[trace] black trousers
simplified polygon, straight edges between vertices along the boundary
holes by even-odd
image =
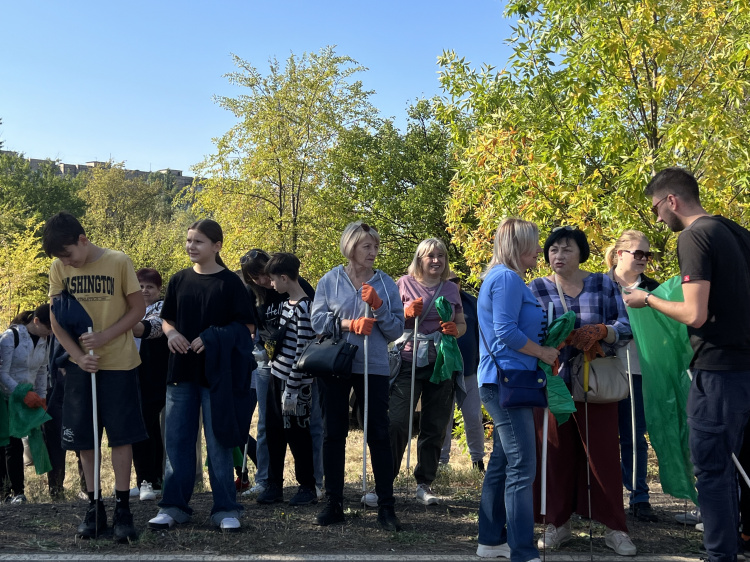
[[[24,494],[24,464],[23,455],[24,449],[22,440],[11,436],[9,439],[9,444],[0,448],[2,452],[2,459],[0,459],[0,482],[2,483],[3,497],[7,496],[10,494],[14,495]]]
[[[314,475],[312,439],[310,432],[310,411],[312,394],[310,385],[304,385],[299,392],[296,415],[283,415],[281,401],[283,392],[285,388],[285,382],[273,375],[269,382],[266,407],[266,422],[265,426],[269,458],[269,481],[279,487],[283,486],[284,461],[288,444],[294,458],[295,476],[300,485],[314,491],[316,484]]]
[[[353,375],[347,381],[318,379],[323,397],[325,434],[324,438],[323,455],[326,494],[328,498],[343,503],[344,474],[345,470],[345,450],[349,427],[349,398],[352,387],[360,404],[365,404],[364,377],[362,373]],[[381,375],[368,375],[368,443],[379,506],[393,506],[395,502],[393,492],[393,466],[389,432],[388,404],[389,400],[389,377]]]
[[[147,439],[132,444],[133,456],[133,463],[136,474],[136,482],[138,486],[144,481],[151,483],[155,489],[160,489],[163,478],[164,446],[161,432],[160,419],[160,414],[165,405],[166,397],[162,400],[145,401],[142,394],[142,412],[148,437]]]

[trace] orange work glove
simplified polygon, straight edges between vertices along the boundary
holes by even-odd
[[[368,284],[364,283],[362,286],[362,292],[361,297],[363,301],[370,305],[373,310],[379,309],[383,302],[374,288]]]
[[[603,324],[590,324],[573,331],[569,336],[570,344],[576,348],[583,351],[589,351],[594,345],[594,344],[603,339],[607,336],[607,327]]]
[[[47,409],[47,405],[46,400],[45,398],[42,398],[42,406],[46,412]]]
[[[418,317],[422,314],[424,305],[422,297],[420,297],[407,304],[404,309],[404,313],[405,319],[409,319]]]
[[[458,331],[455,322],[449,321],[444,322],[440,322],[440,329],[442,334],[451,336],[458,337]]]
[[[33,409],[45,406],[45,402],[36,392],[32,391],[28,391],[23,400],[26,406]]]
[[[604,358],[605,354],[601,346],[597,340],[589,349],[584,351],[584,354],[587,360],[592,361],[598,356]]]
[[[559,357],[555,359],[555,360],[551,367],[552,375],[554,376],[558,376],[559,374],[560,363],[559,358]]]
[[[350,321],[349,327],[349,331],[361,335],[370,335],[372,331],[374,325],[376,321],[374,318],[365,317],[361,317]]]

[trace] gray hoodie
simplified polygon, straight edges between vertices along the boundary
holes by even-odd
[[[389,377],[388,343],[399,338],[404,330],[404,316],[403,307],[397,286],[391,277],[379,270],[375,270],[374,276],[366,282],[373,287],[384,303],[376,310],[372,311],[372,315],[377,321],[369,337],[368,350],[369,358],[368,373]],[[311,320],[314,331],[320,335],[332,335],[335,317],[352,320],[364,316],[367,305],[361,298],[361,290],[356,290],[341,264],[334,268],[323,276],[317,285],[311,313]],[[359,346],[352,368],[352,373],[364,373],[364,336],[349,332],[343,332],[346,341]]]

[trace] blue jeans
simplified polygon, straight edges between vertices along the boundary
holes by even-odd
[[[633,382],[633,393],[635,410],[636,458],[636,475],[635,490],[633,490],[633,440],[632,429],[631,400],[630,396],[618,403],[618,419],[621,455],[621,464],[623,484],[630,492],[630,505],[649,501],[649,490],[647,482],[648,444],[645,435],[647,431],[642,388],[642,376],[637,374],[632,376]]]
[[[236,500],[236,491],[234,482],[233,449],[222,447],[215,438],[212,426],[209,389],[193,383],[180,383],[167,385],[165,419],[165,437],[167,457],[162,499],[159,503],[161,513],[166,513],[178,523],[184,523],[189,520],[193,510],[188,506],[195,483],[196,449],[195,445],[198,434],[199,413],[202,407],[204,431],[206,442],[209,476],[213,499],[211,514],[211,522],[217,527],[225,517],[238,517],[243,508]]]
[[[687,417],[690,430],[689,441],[691,458],[697,480],[696,486],[704,525],[703,539],[710,562],[733,562],[736,558],[738,544],[737,531],[739,525],[737,483],[734,463],[731,458],[732,453],[739,456],[745,427],[750,413],[750,371],[712,371],[695,369],[693,375],[687,405]]]
[[[316,378],[311,385],[312,391],[312,397],[310,421],[310,432],[312,440],[313,452],[313,460],[314,476],[317,487],[322,489],[324,472],[323,461],[323,452],[324,430],[322,404],[322,398],[319,385]]]
[[[267,485],[268,479],[269,456],[266,438],[265,422],[266,418],[266,403],[270,378],[271,377],[270,368],[267,363],[260,363],[257,369],[256,386],[258,415],[258,419],[256,435],[257,445],[256,451],[257,459],[257,464],[255,476],[255,484],[260,484]]]
[[[498,386],[493,384],[479,386],[479,394],[484,405],[494,422],[493,441],[493,450],[490,456],[482,488],[479,513],[479,545],[494,546],[508,542],[512,562],[525,562],[539,557],[534,538],[533,489],[536,467],[535,427],[532,408],[505,408],[501,406]]]

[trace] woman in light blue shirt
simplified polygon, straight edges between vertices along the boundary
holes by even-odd
[[[545,326],[544,311],[521,277],[527,270],[535,267],[540,252],[538,227],[533,223],[515,218],[507,218],[500,223],[495,236],[493,258],[483,276],[484,280],[478,299],[478,315],[480,330],[480,363],[478,373],[479,392],[483,403],[494,422],[493,447],[483,484],[479,515],[479,545],[476,554],[481,557],[505,557],[514,562],[540,561],[534,542],[533,491],[536,463],[534,418],[532,407],[509,408],[501,406],[499,370],[529,371],[529,376],[535,376],[538,359],[552,365],[559,353],[555,348],[540,346]]]

